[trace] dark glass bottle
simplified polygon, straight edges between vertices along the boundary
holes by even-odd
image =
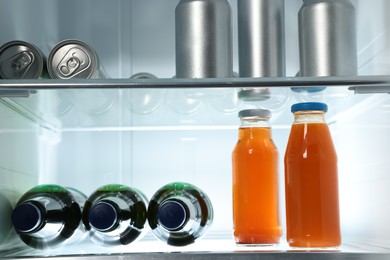
[[[82,209],[86,196],[79,191],[69,188],[65,188],[58,185],[47,184],[37,186],[31,189],[21,197],[12,213],[12,222],[15,229],[22,241],[29,246],[38,249],[42,249],[55,247],[66,242],[69,243],[81,239],[83,230],[81,223],[81,215]]]
[[[144,194],[139,190],[120,184],[109,184],[101,187],[91,194],[87,200],[83,211],[82,220],[86,228],[89,232],[91,239],[95,242],[102,245],[125,245],[131,243],[141,236],[147,217],[147,206],[148,202]]]
[[[213,220],[213,210],[211,202],[207,195],[198,188],[191,184],[180,182],[176,182],[165,185],[155,193],[150,201],[148,209],[148,221],[154,235],[159,239],[173,246],[184,246],[193,243],[197,239],[206,233]]]

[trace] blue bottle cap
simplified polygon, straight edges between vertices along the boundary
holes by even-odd
[[[19,205],[15,207],[12,213],[11,219],[14,227],[16,231],[26,233],[30,232],[34,232],[41,226],[42,222],[42,213],[39,207],[35,205],[32,203],[27,202]]]
[[[299,111],[311,111],[309,110],[325,111],[325,113],[328,109],[328,106],[324,103],[316,102],[302,102],[304,103],[299,103],[292,105],[291,110],[292,113]]]
[[[291,89],[293,92],[302,93],[315,93],[320,92],[326,89],[326,87],[306,87],[308,88],[302,87],[291,87]]]
[[[115,226],[116,226],[118,220],[117,211],[115,207],[110,203],[106,202],[99,202],[97,203],[91,207],[88,217],[89,217],[89,223],[90,223],[92,227],[101,232],[105,232],[109,231]]]
[[[185,207],[180,202],[173,200],[168,200],[163,203],[158,209],[158,220],[161,225],[168,230],[172,231],[177,230],[181,228],[185,225],[187,219],[187,215]]]

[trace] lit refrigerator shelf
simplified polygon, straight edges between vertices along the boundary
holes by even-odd
[[[210,259],[232,259],[243,260],[250,259],[273,260],[330,260],[338,260],[351,259],[364,260],[368,259],[373,260],[386,260],[390,259],[390,254],[380,253],[338,253],[316,252],[261,252],[263,253],[255,252],[220,252],[216,253],[210,252],[189,252],[185,253],[139,253],[129,254],[107,255],[66,256],[64,257],[59,256],[50,258],[52,259],[65,260],[89,260],[93,259],[102,260],[123,260],[130,259],[128,260],[148,259],[152,260],[159,259],[167,260],[190,259],[203,259],[201,260]],[[32,258],[35,259],[51,259],[47,257]],[[25,259],[32,259],[31,257],[27,258],[16,258],[20,260]],[[2,258],[5,259],[13,259],[11,258]]]
[[[390,248],[387,243],[382,241],[370,242],[359,240],[350,240],[348,237],[338,249],[312,249],[290,248],[284,238],[278,245],[264,246],[236,246],[230,233],[223,232],[216,234],[208,234],[203,238],[197,241],[196,243],[181,247],[170,246],[154,238],[150,233],[141,239],[125,246],[114,246],[114,247],[98,245],[87,239],[80,243],[52,249],[40,250],[32,249],[26,246],[16,248],[11,251],[0,254],[0,259],[16,259],[20,260],[29,259],[78,260],[88,260],[92,259],[101,260],[149,259],[164,259],[168,260],[185,259],[244,259],[271,259],[275,260],[294,259],[312,260],[323,259],[372,259],[377,260],[390,259]]]
[[[329,87],[340,86],[346,86],[358,93],[360,88],[365,89],[361,93],[366,93],[368,88],[372,89],[370,93],[390,93],[390,76],[386,75],[378,75],[376,76],[327,77],[295,77],[273,78],[213,78],[191,79],[172,78],[150,79],[104,79],[66,80],[48,79],[26,80],[1,80],[0,83],[1,96],[7,95],[16,96],[18,93],[13,90],[21,90],[20,95],[24,96],[29,94],[28,90],[32,93],[40,89],[71,89],[94,88],[194,88],[223,88],[268,87],[302,87],[325,86]]]
[[[226,259],[239,260],[244,259],[283,260],[287,259],[314,260],[322,259],[326,260],[357,259],[368,259],[379,260],[390,259],[390,251],[382,249],[382,251],[376,247],[370,246],[368,248],[361,245],[344,245],[338,250],[316,250],[280,249],[280,246],[272,247],[244,247],[226,246],[225,250],[217,243],[208,240],[209,245],[205,247],[207,250],[192,250],[192,246],[181,248],[170,248],[170,250],[158,251],[155,243],[142,243],[142,246],[136,246],[131,252],[125,251],[121,253],[119,249],[109,251],[110,247],[100,247],[101,250],[94,248],[94,253],[85,253],[81,254],[69,252],[78,252],[77,247],[70,249],[46,251],[32,251],[28,249],[15,254],[2,256],[1,259],[16,259],[20,260],[35,259],[39,260],[43,259],[64,260],[89,260],[93,259],[100,260],[151,259],[149,260],[160,259],[172,260],[181,259]],[[284,249],[289,247],[282,246]],[[133,247],[130,244],[128,248]],[[85,247],[87,245],[81,244]]]

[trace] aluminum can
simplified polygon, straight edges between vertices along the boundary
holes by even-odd
[[[232,36],[231,7],[227,0],[181,0],[178,4],[175,11],[176,53],[176,78],[208,78],[231,77],[233,73],[232,56]]]
[[[285,60],[284,5],[284,0],[237,0],[238,20],[238,36],[239,58],[239,73],[240,77],[285,77]],[[246,101],[263,101],[269,99],[271,95],[269,88],[243,88],[238,93],[239,99]]]
[[[66,79],[77,78],[81,79],[102,78],[102,73],[100,73],[98,56],[92,47],[81,41],[72,39],[68,39],[70,40],[65,40],[57,44],[51,51],[48,58],[48,71],[51,78],[58,79]]]
[[[46,68],[45,60],[44,56],[40,50],[35,45],[22,41],[10,41],[0,47],[0,77],[4,79],[36,79],[40,77],[45,74]]]
[[[285,76],[285,51],[284,18],[284,0],[237,0],[238,20],[238,36],[239,58],[239,73],[240,77],[281,77]]]
[[[356,35],[356,25],[355,8],[351,1],[347,0],[305,0],[298,14],[299,26],[300,76],[350,76],[357,75],[357,58]]]

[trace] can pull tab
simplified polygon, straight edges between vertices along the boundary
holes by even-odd
[[[26,75],[29,70],[35,59],[34,53],[26,51],[23,51],[11,57],[4,62],[2,63],[1,68],[2,72],[7,71],[9,72],[5,74],[8,75],[14,74],[17,78],[22,78]]]
[[[90,59],[87,53],[82,50],[78,48],[70,48],[64,56],[60,62],[57,66],[57,68],[59,75],[64,78],[70,78],[74,76],[88,68],[90,64]]]
[[[60,71],[62,75],[67,77],[73,74],[80,66],[80,60],[76,57],[72,57],[65,63],[60,65],[59,70]]]

